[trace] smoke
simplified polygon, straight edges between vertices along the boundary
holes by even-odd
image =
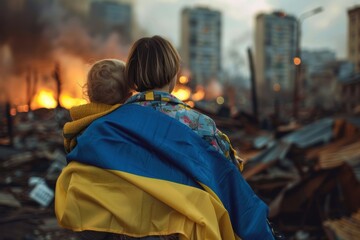
[[[208,100],[213,100],[222,95],[223,95],[223,88],[221,84],[219,83],[217,79],[211,79],[209,83],[206,85],[205,90],[205,99]]]
[[[47,59],[50,48],[50,42],[45,39],[42,35],[42,31],[45,27],[44,23],[38,21],[39,9],[34,5],[33,7],[30,3],[34,1],[25,2],[23,5],[24,9],[12,9],[13,5],[8,1],[0,1],[0,46],[7,46],[10,48],[15,66],[13,69],[17,74],[25,70],[27,63],[32,62],[36,64],[37,59]]]
[[[88,12],[90,1],[82,1],[80,6],[79,1],[57,0],[1,0],[0,5],[0,84],[1,90],[0,99],[7,98],[14,104],[25,104],[26,100],[13,95],[27,95],[23,92],[26,87],[25,78],[38,74],[38,87],[54,88],[52,76],[56,63],[60,64],[61,73],[64,91],[69,92],[74,97],[81,97],[82,93],[81,87],[84,83],[87,70],[90,64],[101,58],[116,58],[124,60],[130,45],[118,32],[105,32],[92,26]]]

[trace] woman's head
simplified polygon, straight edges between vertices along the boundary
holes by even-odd
[[[102,103],[111,105],[124,102],[130,95],[129,87],[125,77],[125,62],[115,59],[104,59],[94,63],[88,73],[87,80],[86,89],[90,102]]]
[[[169,41],[159,36],[153,36],[152,38],[147,37],[137,40],[132,47],[132,48],[128,57],[126,69],[126,74],[130,87],[139,92],[155,89],[160,89],[169,85],[169,91],[172,91],[175,83],[175,79],[180,67],[180,58],[178,53]]]

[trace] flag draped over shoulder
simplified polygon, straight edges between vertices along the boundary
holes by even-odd
[[[98,118],[103,116],[107,114],[121,106],[120,104],[112,105],[103,104],[97,103],[89,103],[83,105],[77,106],[70,109],[70,114],[73,121],[65,123],[64,128],[63,127],[64,145],[65,150],[68,154],[76,145],[76,139],[79,134],[89,126],[89,124]]]
[[[167,235],[179,232],[180,239],[263,239],[273,239],[271,231],[267,223],[267,207],[254,193],[235,166],[188,127],[174,119],[153,109],[133,104],[127,104],[96,120],[77,138],[77,145],[68,155],[69,165],[65,167],[58,180],[56,188],[55,209],[58,220],[62,226],[76,231],[91,230],[118,233],[136,237],[152,235]]]

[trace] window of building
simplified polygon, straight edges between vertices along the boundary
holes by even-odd
[[[196,37],[197,36],[192,36],[190,39],[190,44],[193,45],[197,45],[198,41]]]
[[[198,23],[196,19],[190,19],[190,26],[195,27],[196,27]]]
[[[352,24],[354,24],[356,20],[356,17],[354,15],[350,16],[351,25]]]

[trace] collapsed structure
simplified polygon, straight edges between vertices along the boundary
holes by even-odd
[[[255,191],[269,206],[271,220],[280,231],[297,239],[318,238],[339,239],[351,239],[358,234],[360,227],[359,214],[360,200],[360,117],[335,117],[323,118],[302,127],[295,125],[278,128],[276,133],[259,129],[249,116],[243,115],[236,118],[226,118],[213,115],[218,128],[227,133],[235,147],[246,162],[243,175]],[[2,182],[0,192],[0,210],[2,217],[0,226],[1,236],[7,239],[77,239],[74,234],[58,226],[53,210],[53,196],[56,180],[66,162],[62,136],[62,127],[65,122],[70,120],[67,109],[57,108],[55,109],[40,109],[29,112],[19,113],[13,117],[12,146],[0,145],[0,178]]]

